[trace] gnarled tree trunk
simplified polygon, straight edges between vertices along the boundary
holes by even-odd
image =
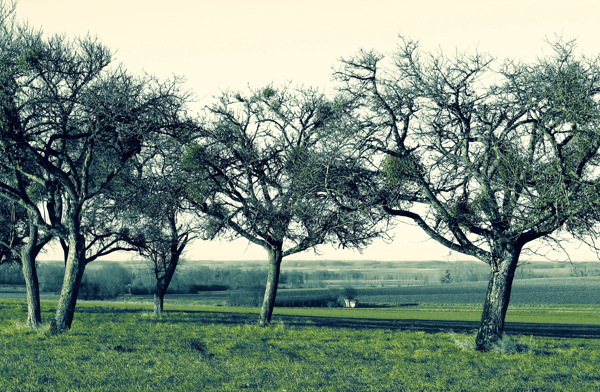
[[[22,247],[21,254],[22,270],[26,287],[26,293],[28,312],[26,325],[30,328],[39,328],[42,324],[39,285],[38,277],[36,267],[36,256],[39,250],[38,246],[38,236],[39,230],[34,221],[30,217],[29,222],[29,237],[27,243]]]
[[[164,300],[165,290],[158,291],[157,289],[154,294],[154,303],[153,314],[156,318],[161,316],[164,309]]]
[[[159,318],[162,314],[164,309],[164,297],[165,295],[171,280],[174,274],[175,268],[168,268],[164,275],[157,279],[154,294],[154,310],[153,315]]]
[[[28,328],[40,328],[42,323],[39,284],[36,261],[37,256],[43,247],[52,239],[52,235],[48,234],[40,236],[38,216],[30,213],[28,219],[28,227],[29,229],[28,240],[22,248],[20,256],[22,267],[22,271],[26,287],[26,295],[28,310],[28,314],[26,324]]]
[[[476,338],[476,349],[479,351],[490,351],[497,342],[502,339],[504,332],[504,324],[509,304],[513,280],[520,253],[520,249],[514,246],[506,246],[495,254],[495,260],[492,260],[492,270],[485,301],[480,326]]]
[[[168,256],[163,254],[163,255],[157,257],[169,257],[168,263],[164,259],[162,263],[159,259],[154,259],[155,267],[155,272],[156,282],[154,298],[154,316],[161,316],[164,309],[164,297],[174,275],[184,248],[188,240],[184,240],[182,244],[179,244],[179,238],[177,230],[177,226],[175,220],[175,215],[171,215],[169,221],[171,232],[171,242]],[[162,272],[157,267],[160,265],[166,266]]]
[[[269,265],[264,297],[259,317],[259,326],[264,327],[269,325],[271,320],[277,292],[277,288],[279,280],[281,264],[283,257],[282,249],[273,249],[268,249]]]
[[[65,268],[65,273],[61,293],[59,298],[52,329],[56,333],[62,333],[68,331],[71,327],[74,316],[79,289],[86,265],[84,250],[84,243],[79,234],[71,234],[68,240],[68,251]]]

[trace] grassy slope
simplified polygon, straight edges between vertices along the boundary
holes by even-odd
[[[25,318],[25,304],[21,301],[1,301],[0,307],[0,379],[3,391],[245,391],[587,391],[599,390],[600,340],[559,339],[520,337],[506,343],[503,349],[511,353],[478,353],[468,349],[473,339],[471,335],[385,330],[304,327],[295,327],[279,324],[263,329],[247,324],[248,317],[239,318],[239,313],[217,312],[222,306],[211,312],[172,310],[159,321],[149,316],[148,306],[118,304],[82,303],[71,331],[65,335],[53,336],[20,328],[16,321]],[[44,303],[44,318],[51,318],[52,304]],[[391,316],[398,310],[387,310]]]

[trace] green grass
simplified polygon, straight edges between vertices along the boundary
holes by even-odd
[[[377,319],[405,319],[428,320],[448,320],[479,321],[481,317],[481,305],[462,306],[435,304],[426,304],[413,307],[375,308],[359,308],[355,309],[335,308],[331,309],[319,308],[276,308],[274,314],[329,317],[372,318]],[[593,305],[585,306],[512,306],[507,315],[507,322],[547,323],[558,324],[595,324],[600,325],[600,306]]]
[[[292,308],[276,307],[273,315],[281,315],[319,317],[396,320],[397,319],[480,321],[482,304],[422,304],[417,306],[403,307],[375,308]],[[519,322],[557,324],[581,324],[600,325],[600,305],[511,305],[507,315],[507,322]],[[173,310],[188,311],[193,310],[209,312],[228,312],[257,314],[260,309],[249,307],[209,306],[196,304],[192,301],[186,304],[181,301],[173,306],[167,299],[166,304],[167,308]],[[111,306],[120,307],[135,306],[130,304],[115,302],[109,302]],[[137,304],[134,305],[151,311],[151,304]],[[87,304],[103,303],[91,301]]]
[[[472,350],[472,335],[376,329],[352,329],[286,325],[277,321],[267,329],[248,324],[255,309],[230,309],[222,307],[173,307],[160,319],[151,318],[149,305],[81,302],[71,332],[60,336],[24,329],[25,305],[23,301],[0,300],[0,389],[7,392],[52,391],[384,391],[600,391],[600,341],[595,339],[556,339],[522,336],[506,339],[498,352],[479,353]],[[335,315],[357,314],[398,316],[402,310],[396,309],[335,309]],[[44,302],[44,318],[51,319],[53,303]],[[408,310],[427,313],[427,308]],[[284,309],[297,312],[303,309]]]

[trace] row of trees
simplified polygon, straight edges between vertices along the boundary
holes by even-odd
[[[422,53],[414,41],[401,40],[398,50],[389,57],[365,51],[343,60],[335,75],[340,87],[331,97],[313,89],[271,86],[247,92],[226,92],[197,119],[187,116],[188,96],[177,79],[162,82],[151,77],[135,77],[112,63],[110,51],[93,39],[46,38],[39,32],[15,22],[11,8],[2,2],[0,40],[0,194],[2,259],[20,259],[27,287],[28,325],[36,328],[41,322],[35,257],[52,240],[59,242],[65,257],[65,277],[53,324],[56,332],[69,330],[85,265],[116,250],[136,251],[153,262],[156,283],[156,312],[162,311],[162,299],[185,247],[196,238],[241,237],[264,248],[268,256],[268,274],[259,325],[270,324],[283,258],[328,243],[360,249],[387,232],[395,220],[412,220],[432,238],[452,250],[476,257],[490,266],[490,282],[477,339],[478,350],[487,351],[502,335],[512,282],[521,253],[535,240],[551,239],[562,228],[580,236],[593,234],[598,216],[599,80],[598,60],[576,55],[574,44],[561,42],[552,45],[554,55],[531,63],[509,62],[498,65],[484,54],[449,56]]]

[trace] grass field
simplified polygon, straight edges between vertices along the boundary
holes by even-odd
[[[193,306],[171,306],[164,317],[156,319],[151,316],[149,305],[138,304],[81,302],[72,330],[67,334],[56,336],[23,328],[21,324],[25,317],[25,302],[4,299],[0,303],[0,389],[7,392],[53,391],[444,391],[600,391],[600,339],[567,339],[525,336],[513,336],[502,343],[496,352],[482,354],[472,350],[474,336],[460,333],[429,333],[392,328],[342,328],[334,321],[345,317],[360,320],[405,317],[472,317],[478,311],[458,305],[444,313],[434,307],[366,309],[278,309],[273,326],[262,329],[254,325],[255,309]],[[560,312],[570,311],[571,319],[586,323],[598,308],[584,307],[548,307],[536,313],[534,309],[525,309],[510,317],[520,317],[528,322],[560,319]],[[333,320],[330,327],[288,324],[286,317],[325,316]],[[54,303],[43,302],[44,318],[51,319]]]

